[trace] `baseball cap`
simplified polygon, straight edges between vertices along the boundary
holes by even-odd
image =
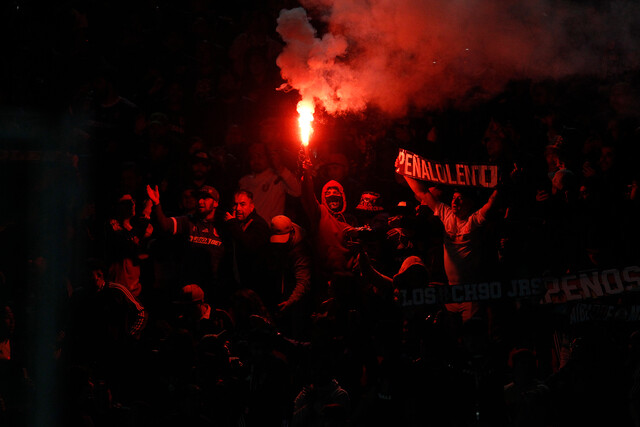
[[[204,291],[198,285],[194,284],[184,286],[181,290],[180,295],[180,301],[188,303],[191,302],[204,302]]]
[[[363,211],[375,212],[382,211],[383,207],[379,205],[380,203],[380,194],[370,191],[366,191],[361,194],[360,202],[355,209]]]
[[[193,196],[196,200],[200,198],[211,198],[215,200],[215,201],[219,201],[220,196],[217,190],[213,187],[208,185],[204,185],[198,189],[194,189],[192,192]]]
[[[118,204],[131,203],[135,203],[135,201],[133,197],[129,194],[123,194],[117,201]]]
[[[289,240],[291,232],[294,228],[291,219],[284,215],[278,215],[273,217],[271,221],[271,234],[270,241],[273,243],[285,243]]]

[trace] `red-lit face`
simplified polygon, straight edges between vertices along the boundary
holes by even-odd
[[[249,160],[251,171],[254,173],[260,173],[266,170],[269,166],[269,162],[265,146],[261,144],[256,144],[250,147],[249,156]]]
[[[241,193],[234,196],[234,210],[236,218],[240,221],[244,221],[251,214],[255,208],[253,201],[245,194]]]
[[[100,270],[93,270],[91,274],[91,278],[95,287],[98,291],[102,289],[106,283],[105,281],[103,272]]]
[[[183,210],[187,212],[191,212],[195,210],[196,208],[196,201],[193,194],[193,191],[190,189],[183,191],[181,201]]]
[[[191,167],[193,175],[196,178],[204,178],[209,173],[210,167],[210,166],[202,162],[194,162]]]
[[[467,199],[459,192],[455,192],[452,199],[451,206],[452,211],[455,215],[460,216],[464,216],[467,211],[469,203]]]
[[[213,215],[217,206],[218,206],[218,202],[213,199],[214,198],[208,197],[203,198],[199,198],[197,204],[198,202],[198,212],[201,216],[206,217]]]
[[[341,205],[342,195],[338,189],[334,187],[330,187],[325,191],[324,195],[328,208],[333,211],[338,211],[341,209]],[[340,197],[340,200],[336,199]]]
[[[556,153],[550,150],[548,150],[545,154],[545,158],[548,168],[549,171],[554,171],[558,169],[558,168],[559,159]]]
[[[602,172],[607,172],[613,167],[615,159],[615,151],[613,147],[606,146],[602,147],[599,162],[599,166]]]

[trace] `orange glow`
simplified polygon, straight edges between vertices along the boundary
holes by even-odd
[[[307,145],[308,146],[310,137],[313,132],[313,127],[312,129],[311,123],[314,119],[313,114],[315,110],[313,102],[308,100],[302,99],[297,105],[297,110],[300,116],[298,120],[299,122],[301,141],[306,150]]]

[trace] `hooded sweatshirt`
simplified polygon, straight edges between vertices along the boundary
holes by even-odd
[[[338,216],[343,215],[346,209],[346,199],[343,186],[337,181],[334,180],[330,180],[323,186],[321,194],[321,203],[329,209],[327,197],[325,195],[328,189],[333,188],[337,190],[340,194],[340,196],[331,196],[334,197],[340,197],[342,204],[340,211],[333,211],[334,215]],[[344,219],[338,218],[344,221],[345,223]]]
[[[341,272],[350,271],[353,262],[350,252],[346,246],[346,233],[353,228],[344,219],[344,212],[346,208],[346,200],[342,185],[334,180],[330,180],[323,187],[321,197],[322,201],[319,207],[320,211],[320,218],[318,226],[316,250],[321,263],[322,268],[330,272]],[[342,208],[337,212],[333,212],[329,209],[327,200],[325,196],[326,190],[333,187],[338,190],[342,199]]]

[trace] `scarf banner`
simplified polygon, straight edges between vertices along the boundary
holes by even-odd
[[[498,182],[498,166],[488,164],[448,163],[442,163],[427,159],[404,149],[400,149],[395,164],[397,173],[416,179],[437,183],[456,186],[463,186],[487,188],[493,188],[497,186]]]
[[[577,303],[572,309],[569,316],[570,324],[576,324],[584,322],[601,322],[605,321],[624,322],[636,322],[640,321],[640,305],[636,304],[632,305],[614,305]]]
[[[486,301],[501,299],[538,299],[540,304],[556,304],[617,295],[631,291],[640,291],[640,266],[629,266],[624,268],[616,268],[598,271],[590,271],[556,277],[541,277],[517,279],[509,281],[496,281],[458,285],[430,285],[408,289],[399,289],[398,301],[402,307],[407,307],[433,304]]]

